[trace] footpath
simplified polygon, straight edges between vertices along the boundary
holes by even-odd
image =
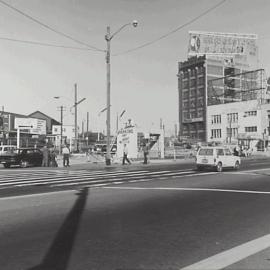
[[[70,158],[70,166],[75,167],[79,167],[84,166],[82,167],[101,169],[108,166],[105,165],[105,156],[99,155],[91,155],[88,157],[84,154],[72,154]],[[162,159],[149,159],[149,163],[144,166],[149,166],[163,164],[172,164],[195,163],[195,157],[185,157],[187,158],[167,159],[168,158]],[[256,160],[261,159],[270,158],[270,153],[266,152],[259,152],[247,157],[240,158],[243,160]],[[113,158],[110,167],[122,167],[122,158]],[[137,160],[130,159],[132,163],[130,166],[134,166],[135,165],[139,166],[143,164],[143,159],[135,159]],[[63,163],[62,156],[58,156],[57,160],[59,168],[63,167]]]
[[[84,166],[82,167],[101,169],[108,166],[105,163],[105,157],[103,156],[93,156],[87,157],[86,155],[80,154],[73,154],[70,158],[70,166],[73,167],[79,167]],[[187,163],[195,162],[195,158],[193,157],[194,158],[172,159],[148,159],[148,164],[144,166],[163,164]],[[122,159],[118,158],[120,159],[113,158],[110,167],[122,167]],[[139,166],[143,164],[143,159],[130,159],[131,163],[132,164],[127,166]],[[58,166],[59,168],[63,167],[63,161],[61,156],[60,156],[58,157],[57,158]]]

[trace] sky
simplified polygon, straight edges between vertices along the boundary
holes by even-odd
[[[174,133],[174,125],[178,123],[178,105],[177,72],[178,62],[187,60],[188,31],[195,30],[201,31],[258,34],[260,67],[270,73],[270,43],[269,0],[226,0],[220,6],[204,16],[163,39],[142,48],[127,53],[127,51],[157,39],[193,19],[221,1],[220,0],[58,0],[3,0],[8,4],[29,15],[56,30],[102,50],[106,49],[105,35],[107,26],[110,26],[112,34],[125,24],[137,19],[138,25],[135,29],[130,25],[117,34],[111,41],[111,125],[114,132],[116,125],[116,115],[125,110],[122,120],[122,124],[131,118],[141,130],[148,131],[159,126],[162,119],[167,135]],[[59,105],[65,106],[64,117],[64,124],[74,124],[74,110],[69,110],[74,102],[74,83],[78,85],[78,99],[87,98],[78,107],[79,126],[84,121],[86,127],[86,116],[89,111],[89,129],[93,131],[106,131],[106,113],[98,114],[106,105],[106,68],[105,55],[103,51],[73,49],[34,45],[4,40],[3,38],[22,40],[81,48],[85,47],[38,24],[0,2],[0,60],[1,97],[0,107],[4,106],[5,111],[23,114],[29,114],[38,110],[60,121]],[[58,95],[61,99],[53,99]]]

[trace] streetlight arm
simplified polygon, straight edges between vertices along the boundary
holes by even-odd
[[[71,108],[75,107],[76,106],[86,100],[86,98],[81,99],[80,101],[75,103]]]
[[[77,105],[81,103],[85,100],[87,99],[85,98],[82,99],[78,102],[75,104]]]
[[[124,28],[129,25],[131,25],[131,23],[127,23],[122,26],[115,32],[109,37],[109,41],[110,40],[116,35]]]

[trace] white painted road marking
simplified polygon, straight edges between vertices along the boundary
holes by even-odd
[[[270,234],[264,236],[248,242],[228,250],[215,255],[203,260],[196,263],[183,268],[180,270],[219,270],[229,266],[246,258],[247,257],[257,253],[270,247]]]
[[[270,195],[270,191],[266,191],[246,190],[224,189],[204,188],[184,188],[178,187],[180,188],[161,187],[134,187],[132,186],[128,187],[126,186],[118,187],[108,186],[110,187],[105,187],[103,188],[110,189],[114,189],[133,190],[157,190],[182,191],[199,191],[216,192],[220,192],[237,193],[256,194]]]

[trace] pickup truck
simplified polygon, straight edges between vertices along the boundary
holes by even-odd
[[[41,166],[42,164],[42,153],[39,149],[33,148],[21,148],[14,151],[7,152],[0,155],[0,163],[1,165],[2,163],[5,168],[10,168],[11,165],[18,165],[23,168],[30,166]]]

